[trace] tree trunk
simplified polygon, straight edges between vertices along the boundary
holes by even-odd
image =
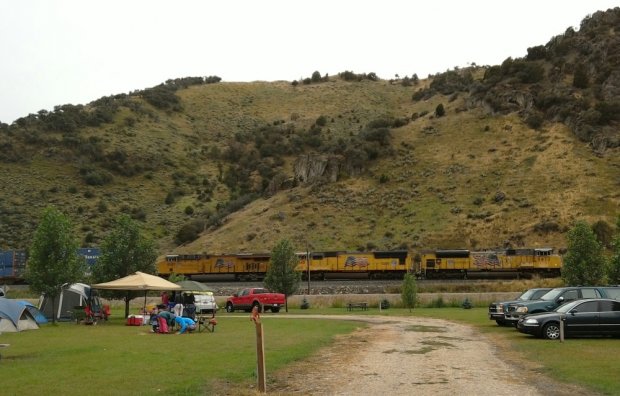
[[[132,292],[128,291],[127,292],[125,298],[125,318],[128,318],[129,314],[129,310],[130,294]]]
[[[52,324],[55,325],[56,323],[56,297],[54,296],[51,297],[52,307]]]

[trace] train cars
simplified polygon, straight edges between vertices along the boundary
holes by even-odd
[[[481,251],[471,251],[464,249],[440,250],[427,251],[417,254],[403,250],[397,251],[354,252],[334,251],[298,253],[299,261],[296,270],[302,273],[304,278],[323,279],[327,277],[339,277],[343,278],[365,276],[371,278],[402,278],[406,272],[414,272],[418,278],[484,277],[504,276],[517,277],[538,274],[545,276],[559,276],[562,264],[561,257],[553,253],[553,248],[539,249],[512,249]],[[218,275],[227,274],[239,280],[256,280],[264,278],[269,267],[270,253],[256,254],[192,255],[169,255],[157,265],[159,275],[168,276],[173,273],[187,276],[200,275]]]
[[[420,278],[478,277],[509,276],[516,277],[538,275],[551,277],[560,275],[562,264],[561,256],[555,254],[551,248],[538,248],[534,249],[508,249],[470,252],[469,250],[439,250],[422,253],[421,262],[416,272]]]
[[[309,276],[315,279],[322,279],[330,275],[339,275],[343,277],[350,275],[367,275],[374,278],[385,277],[402,277],[411,268],[409,254],[405,251],[350,252],[342,251],[333,251],[331,252],[320,252],[298,253],[299,260],[296,270],[302,273],[303,277]],[[270,253],[249,253],[247,254],[200,255],[168,255],[157,264],[158,273],[163,276],[168,276],[174,273],[190,277],[194,275],[229,275],[239,280],[256,280],[264,278],[270,263]]]
[[[8,283],[20,283],[24,281],[27,257],[27,252],[22,250],[11,250],[9,251],[0,251],[0,281]]]
[[[10,250],[6,251],[0,251],[0,282],[7,283],[25,283],[25,274],[28,258],[28,253],[24,250]],[[85,260],[87,267],[87,272],[85,275],[90,275],[90,269],[97,261],[101,253],[100,248],[79,248],[76,253]]]

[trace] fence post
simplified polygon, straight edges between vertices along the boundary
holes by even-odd
[[[257,305],[252,309],[251,320],[255,323],[256,329],[256,341],[257,363],[257,369],[258,391],[266,394],[266,374],[265,363],[264,348],[263,329],[262,324],[260,320],[260,316]]]
[[[564,315],[560,315],[560,342],[564,342],[564,331],[565,317]]]

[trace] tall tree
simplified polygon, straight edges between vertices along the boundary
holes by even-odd
[[[604,282],[606,267],[606,263],[602,246],[598,241],[591,227],[584,221],[578,221],[575,225],[568,233],[567,253],[564,257],[562,272],[562,277],[565,283],[570,286],[583,285],[583,286],[600,284]]]
[[[293,294],[298,290],[301,279],[301,274],[295,270],[299,260],[291,244],[288,240],[284,239],[277,243],[272,252],[271,256],[270,265],[265,277],[264,283],[267,288],[274,292],[284,293],[285,297],[285,309],[288,313],[288,296]]]
[[[62,292],[62,286],[75,283],[84,277],[86,266],[85,261],[77,255],[78,243],[74,236],[71,223],[65,215],[52,207],[47,207],[44,212],[42,219],[36,231],[30,248],[28,265],[26,273],[26,278],[32,291],[39,293],[43,293],[51,299],[52,305],[52,312],[56,312],[56,299]],[[55,323],[56,316],[52,314],[52,322]]]
[[[612,242],[613,253],[612,254],[609,265],[608,280],[610,284],[620,284],[620,215],[617,220],[616,229],[616,233],[615,237]]]
[[[415,307],[417,300],[417,285],[414,277],[412,273],[409,272],[405,274],[402,286],[401,293],[401,297],[404,307],[409,309],[409,313]]]
[[[101,248],[101,255],[93,269],[93,277],[96,282],[106,282],[124,277],[139,271],[151,274],[155,274],[155,262],[157,255],[153,241],[143,236],[140,226],[127,215],[121,215],[116,220],[115,226],[103,242]],[[129,302],[139,295],[134,291],[111,291],[104,294],[110,298],[124,300],[125,304],[125,317],[129,316]]]

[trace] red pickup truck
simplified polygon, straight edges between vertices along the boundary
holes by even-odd
[[[254,306],[258,306],[259,311],[270,309],[274,313],[279,311],[281,307],[285,304],[285,295],[280,293],[272,293],[264,288],[247,288],[240,291],[227,299],[226,304],[226,312],[233,312],[236,310],[243,310],[247,312],[250,312]]]

